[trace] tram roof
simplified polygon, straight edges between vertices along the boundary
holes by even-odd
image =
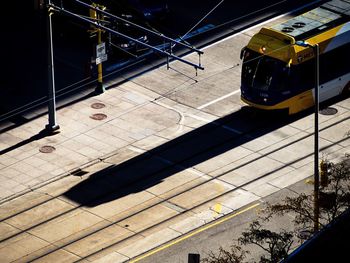
[[[318,7],[298,16],[279,24],[272,26],[271,28],[277,31],[279,31],[291,36],[298,40],[306,39],[314,35],[350,20],[350,0],[332,0]]]

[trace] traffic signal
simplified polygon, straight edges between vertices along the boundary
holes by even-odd
[[[326,187],[329,183],[329,181],[330,165],[327,161],[321,160],[320,165],[320,184],[322,187]]]

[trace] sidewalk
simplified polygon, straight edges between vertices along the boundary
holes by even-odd
[[[179,135],[178,124],[180,117],[176,111],[160,105],[154,101],[159,95],[142,89],[137,85],[130,82],[107,90],[104,94],[95,96],[57,111],[57,122],[61,128],[60,133],[50,136],[41,136],[41,132],[47,123],[47,115],[43,116],[6,132],[0,135],[0,149],[1,153],[0,162],[0,200],[4,201],[31,190],[51,181],[68,175],[79,169],[99,162],[103,159],[115,154],[124,147],[137,146],[146,150],[173,138],[175,134]],[[158,137],[161,132],[162,137]]]
[[[95,96],[88,96],[94,90],[87,90],[76,96],[88,98],[61,108],[57,110],[57,123],[60,127],[60,133],[50,136],[42,136],[42,131],[48,122],[46,114],[34,119],[38,112],[33,112],[24,117],[32,120],[0,134],[0,203],[32,190],[51,181],[71,174],[84,167],[97,163],[106,158],[118,153],[121,149],[131,147],[136,155],[145,150],[153,148],[207,123],[233,112],[241,107],[242,103],[236,104],[232,98],[238,98],[239,92],[227,99],[230,104],[221,104],[220,110],[206,104],[213,114],[197,109],[196,105],[185,106],[183,101],[189,98],[189,103],[201,103],[214,100],[223,95],[239,89],[240,74],[236,72],[239,61],[239,49],[233,48],[238,43],[242,46],[249,40],[249,36],[241,36],[221,44],[209,47],[201,60],[206,69],[197,73],[194,68],[176,61],[171,63],[169,71],[165,65],[131,79],[118,75],[117,80],[124,84],[104,83],[107,89],[103,94]],[[197,54],[189,55],[190,60],[198,61]],[[64,102],[57,101],[58,108]],[[219,87],[219,92],[215,91],[215,87]]]

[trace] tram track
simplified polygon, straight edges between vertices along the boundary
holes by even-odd
[[[265,178],[312,155],[308,154],[280,166],[273,170],[237,185],[225,181],[223,177],[236,170],[261,159],[313,135],[309,133],[250,160],[233,166],[223,167],[224,171],[214,175],[215,169],[203,173],[194,166],[212,158],[218,156],[258,137],[269,133],[292,122],[301,116],[286,119],[272,120],[263,116],[249,116],[250,112],[239,111],[233,115],[212,122],[186,135],[173,140],[121,163],[115,164],[107,158],[100,158],[98,163],[111,164],[102,173],[91,174],[91,178],[84,179],[73,187],[82,186],[74,191],[78,195],[80,190],[87,190],[82,197],[75,199],[68,195],[69,191],[56,195],[43,192],[38,187],[35,192],[45,195],[32,205],[1,218],[0,223],[11,226],[14,230],[5,234],[0,242],[0,249],[7,245],[15,243],[22,238],[36,238],[48,244],[31,251],[12,261],[21,262],[47,260],[62,251],[73,256],[72,261],[76,262],[95,259],[110,251],[140,237],[145,237],[149,231],[170,226],[182,216],[189,215],[195,215],[193,211],[202,207],[211,207],[217,200],[244,188],[257,181]],[[58,221],[63,221],[68,217],[83,215],[85,213],[100,219],[77,232],[73,232],[53,240],[47,239],[41,235],[40,231],[54,227]],[[152,197],[125,209],[122,213],[107,217],[98,213],[94,208],[104,204],[143,191],[148,193]],[[183,171],[188,170],[201,174],[201,180],[194,179],[158,195],[149,191],[148,187],[159,183],[164,179]],[[182,197],[201,188],[209,187],[216,182],[223,183],[228,187],[213,190],[209,197],[187,206],[183,206],[176,202],[176,198]],[[160,206],[172,209],[171,213],[156,220],[153,225],[147,224],[141,225],[138,229],[130,228],[127,223],[144,214],[154,213]],[[144,163],[151,167],[153,163],[161,163],[162,165],[144,169],[139,176],[123,181],[123,185],[118,185],[118,178],[112,176],[130,170],[129,175]],[[42,210],[45,206],[54,208],[41,217],[37,217],[32,221],[19,227],[12,222],[18,222],[27,215],[34,214],[36,210]],[[182,151],[195,146],[195,140],[205,143],[205,147],[192,152]],[[117,233],[115,229],[123,229],[123,235],[117,236],[107,235],[103,242],[97,238],[105,233]],[[348,121],[349,116],[324,127],[321,131],[329,128],[344,121]],[[348,139],[344,138],[323,148],[329,148]],[[56,207],[54,202],[67,204],[64,208]],[[94,191],[93,188],[106,187],[101,191]],[[221,216],[226,213],[211,211]],[[243,131],[237,131],[237,127],[244,127]],[[214,139],[208,143],[205,137]],[[292,138],[289,136],[277,142]],[[0,205],[6,208],[7,202]],[[25,198],[19,195],[18,199]],[[58,180],[69,178],[67,176]],[[173,155],[180,152],[179,156]],[[179,235],[185,234],[179,231]]]
[[[87,232],[76,238],[64,243],[58,247],[53,244],[54,248],[48,250],[35,258],[29,259],[32,260],[42,258],[58,250],[65,249],[71,245],[83,241],[91,236],[109,228],[148,210],[171,200],[190,191],[216,180],[220,180],[220,177],[224,176],[226,173],[213,177],[200,183],[196,184],[177,193],[169,196],[163,199],[157,200],[144,208],[136,211],[117,220],[111,221],[102,226],[99,227],[93,231]],[[235,140],[238,140],[256,131],[262,127],[260,125],[259,127],[255,127],[247,132],[243,133],[240,136],[228,139],[205,150],[203,150],[182,160],[165,167],[153,174],[147,175],[153,178],[168,169],[185,170],[188,165],[182,166],[187,162],[196,157],[209,151],[215,151],[215,149]],[[126,238],[126,240],[131,238],[161,224],[164,224],[181,215],[189,212],[193,209],[211,202],[216,199],[233,192],[256,180],[262,179],[270,174],[269,173],[244,184],[237,186],[232,185],[232,189],[215,196],[208,200],[190,208],[185,209],[174,216],[157,223],[156,225],[149,227]],[[72,213],[81,209],[88,211],[84,206],[88,204],[82,204],[62,213],[59,213],[51,218],[25,229],[13,235],[1,240],[0,243],[7,242],[14,238],[18,238],[22,234],[29,233],[43,225],[48,224],[61,217],[70,213]],[[89,255],[82,258],[84,258],[92,256],[101,251],[125,241],[125,240],[120,240],[122,241],[115,242],[108,246],[96,251]],[[17,216],[21,216],[21,212],[20,212],[2,219],[1,222],[5,222]],[[47,203],[56,199],[62,200],[63,195],[59,195],[46,201]],[[22,213],[24,213],[30,210],[39,207],[37,206],[33,206],[30,208],[25,209]],[[103,198],[113,193],[113,191],[106,193],[102,196],[96,198]],[[248,164],[243,164],[233,169],[237,169]],[[334,123],[324,128],[327,129],[334,125]],[[349,118],[345,118],[339,121],[339,122],[347,120]],[[309,134],[304,136],[305,138],[313,135]],[[129,187],[131,187],[135,183],[130,183]],[[297,141],[288,143],[291,144],[296,143]],[[126,194],[131,191],[125,190]],[[227,125],[227,123],[223,123],[220,125]],[[266,154],[267,156],[273,152],[270,152]],[[115,192],[121,189],[114,189]],[[215,124],[213,129],[217,128]],[[145,181],[150,178],[146,177]],[[129,209],[133,210],[134,206]],[[156,156],[154,152],[152,156]],[[143,205],[143,203],[136,206]],[[262,156],[258,158],[264,158]],[[58,241],[56,242],[60,243],[62,242]],[[278,149],[273,150],[277,151]]]
[[[246,186],[271,174],[272,173],[267,173],[255,179],[243,184],[236,187],[230,190],[215,196],[214,197],[196,205],[189,208],[172,217],[170,217],[156,224],[142,230],[142,231],[138,232],[133,235],[128,237],[124,240],[114,243],[82,258],[79,261],[95,255],[100,252],[113,246],[120,244],[125,241],[143,233],[153,228],[157,227],[170,221],[182,215],[202,206],[210,203],[215,200],[228,194],[236,191]],[[76,242],[78,242],[87,237],[115,224],[117,224],[125,220],[145,211],[151,208],[162,204],[166,202],[170,202],[170,200],[185,193],[203,185],[214,180],[218,180],[221,177],[227,173],[224,173],[220,175],[212,178],[207,181],[201,183],[196,185],[189,188],[184,191],[177,194],[169,197],[159,202],[157,202],[152,205],[134,213],[117,221],[112,222],[108,225],[103,228],[93,232],[83,237],[73,241],[69,243],[64,246],[56,249],[63,249]],[[301,158],[292,162],[295,163],[313,154],[309,154]],[[281,167],[278,169],[282,169],[292,164],[290,163]],[[234,170],[246,165],[247,164],[243,164],[232,170]],[[304,138],[311,136],[310,134]],[[342,141],[346,140],[345,137]],[[256,161],[257,159],[252,160]]]
[[[28,211],[36,208],[49,202],[59,198],[63,196],[63,194],[54,197],[52,197],[44,201],[38,203],[30,207],[28,207],[20,211],[18,211],[12,215],[9,215],[5,217],[0,219],[0,222],[3,222]],[[174,167],[198,155],[202,154],[206,152],[212,151],[215,147],[211,147],[207,149],[187,158],[172,164],[156,172],[160,173],[167,169]],[[121,190],[117,188],[118,189],[113,189],[113,191],[107,192],[103,195],[99,196],[95,199],[93,199],[76,207],[77,208],[79,208],[90,203],[92,203],[97,199],[103,198],[104,197],[110,194],[114,191]],[[160,155],[160,153],[155,153],[151,151],[144,154],[145,155],[140,158],[145,158],[149,157],[149,156]],[[215,128],[217,127],[221,127],[218,125],[226,125],[224,124],[226,123],[220,124],[217,121],[215,124],[210,124],[210,126],[213,125],[211,126]],[[127,160],[128,164],[126,165],[131,165],[134,163],[132,162],[140,161],[140,159],[136,160],[131,159],[133,160]],[[232,139],[229,139],[224,141],[220,144],[216,146],[218,147],[230,141]],[[119,165],[118,166],[119,169],[123,168],[124,165],[125,167],[125,163],[123,163]],[[171,145],[168,145],[164,150],[171,148]],[[124,188],[129,186],[129,185],[125,185],[121,187]],[[249,131],[246,133],[252,132],[255,130],[253,129]],[[101,178],[100,177],[95,179],[96,180],[100,180]],[[5,239],[1,240],[0,241],[0,242],[5,241]],[[241,137],[242,137],[246,134],[242,134]],[[130,184],[131,185],[135,182],[131,182]],[[105,175],[103,174],[100,176],[102,177]],[[70,212],[74,210],[69,211]]]

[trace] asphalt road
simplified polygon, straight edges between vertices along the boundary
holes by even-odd
[[[220,219],[213,223],[206,225],[187,235],[168,243],[137,258],[130,262],[151,263],[188,263],[188,254],[200,254],[201,259],[206,258],[212,252],[218,254],[220,246],[226,250],[229,251],[231,245],[240,245],[237,241],[243,231],[246,231],[253,220],[258,219],[261,211],[267,202],[272,203],[277,203],[287,196],[295,195],[295,193],[309,192],[313,189],[312,185],[303,180],[291,186],[249,205],[225,217]],[[264,225],[268,229],[274,230],[278,232],[281,228],[288,230],[293,229],[293,225],[292,220],[294,219],[293,215],[289,215],[282,217],[275,217]],[[249,246],[244,248],[249,251],[246,259],[256,260],[263,254],[262,250],[256,246]],[[292,249],[300,244],[294,243]]]

